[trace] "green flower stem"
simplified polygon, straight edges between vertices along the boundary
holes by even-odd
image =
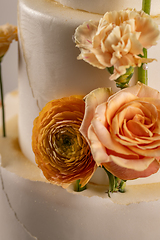
[[[138,68],[138,81],[139,81],[147,85],[148,85],[148,76],[147,71],[144,67],[144,64],[142,64],[141,67]],[[143,0],[142,3],[142,10],[149,15],[150,15],[151,4],[151,0]],[[147,58],[147,49],[144,48],[143,51],[144,55],[140,57]]]
[[[115,192],[119,192],[118,191],[122,193],[126,192],[125,191],[125,189],[126,181],[124,180],[122,180],[116,177],[111,173],[103,166],[103,168],[107,174],[109,179],[109,188],[108,195],[110,198],[110,191],[111,193]]]
[[[0,58],[0,89],[1,97],[2,111],[2,125],[3,137],[6,137],[5,122],[5,114],[4,107],[4,103],[3,98],[4,100],[3,95],[3,89],[2,78],[1,74],[2,76],[1,71],[1,59],[3,58]]]
[[[150,14],[151,4],[151,0],[143,0],[142,3],[142,9],[145,13]]]
[[[77,180],[75,186],[75,190],[76,192],[80,192],[86,189],[87,188],[86,185],[83,187],[81,187],[80,180]]]
[[[144,64],[142,64],[138,69],[138,81],[146,85],[148,85],[148,74],[147,69],[144,68]],[[144,48],[143,51],[144,55],[140,57],[144,58],[147,58],[147,49]]]

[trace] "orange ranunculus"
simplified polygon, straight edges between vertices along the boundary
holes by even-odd
[[[159,167],[160,151],[160,92],[140,83],[136,85],[125,89],[111,95],[108,89],[97,89],[86,96],[86,108],[84,118],[80,130],[89,143],[94,160],[99,166],[103,166],[114,175],[123,180],[128,180],[142,177],[146,177],[158,171]]]
[[[34,123],[32,139],[32,144],[33,150],[35,154],[35,160],[39,167],[43,172],[44,175],[51,183],[59,185],[65,188],[70,184],[79,179],[82,187],[89,181],[93,174],[96,169],[96,164],[91,154],[89,146],[85,139],[81,134],[79,130],[84,114],[84,102],[81,97],[75,96],[71,96],[49,102],[43,109],[35,120]]]
[[[158,25],[154,22],[150,16],[146,14],[142,11],[139,12],[133,9],[126,9],[128,10],[108,12],[101,18],[99,22],[92,21],[86,22],[81,25],[76,29],[75,34],[75,38],[76,46],[81,50],[81,54],[78,57],[78,59],[82,59],[87,62],[96,67],[103,69],[114,66],[114,71],[109,80],[115,80],[122,75],[126,73],[126,69],[130,67],[141,66],[142,63],[148,63],[154,60],[140,57],[141,53],[143,56],[143,48],[149,48],[153,45],[155,45],[157,40],[159,37],[159,32]]]
[[[15,40],[17,41],[18,40],[17,31],[17,27],[9,24],[5,24],[5,25],[0,26],[0,57],[2,57],[7,51],[12,41]]]

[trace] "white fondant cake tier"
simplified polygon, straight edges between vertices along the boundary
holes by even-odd
[[[136,8],[137,10],[141,10],[142,6],[142,2],[138,0],[130,1],[132,0],[121,0],[119,1],[115,0],[109,1],[111,0],[91,0],[93,1],[87,0],[56,0],[56,2],[58,2],[64,5],[65,6],[72,7],[70,8],[84,10],[90,12],[96,13],[103,14],[108,11],[118,10],[117,11],[127,8]],[[154,0],[153,2],[152,0],[151,13],[152,15],[156,15],[160,13],[159,1],[158,0]]]
[[[19,0],[18,9],[18,21],[19,29],[20,51],[19,74],[20,103],[19,132],[20,144],[23,152],[27,157],[29,159],[34,162],[34,156],[31,147],[31,140],[33,121],[38,114],[40,110],[44,107],[46,103],[54,99],[76,94],[85,95],[97,87],[112,87],[114,92],[116,90],[115,83],[110,81],[107,70],[101,70],[91,66],[83,61],[77,60],[77,56],[79,55],[79,51],[75,46],[72,37],[77,26],[88,20],[99,20],[103,15],[94,14],[65,7],[59,3],[53,1],[41,0]],[[157,80],[160,58],[159,51],[160,45],[149,49],[149,57],[157,59],[159,61],[149,64],[149,85],[160,90],[160,84]],[[116,5],[115,9],[116,10],[120,8]],[[127,1],[126,4],[123,8],[127,8]],[[136,79],[136,72],[133,78]],[[69,1],[65,4],[68,5]]]
[[[0,172],[0,240],[15,240],[19,239],[26,240],[54,240],[77,240],[88,239],[96,240],[99,238],[103,240],[107,239],[111,240],[115,239],[132,240],[151,240],[149,239],[159,240],[160,232],[159,226],[160,216],[158,213],[160,208],[160,183],[134,185],[127,185],[126,193],[113,193],[110,199],[104,191],[104,186],[99,187],[94,184],[90,183],[87,190],[79,193],[70,193],[71,189],[65,190],[60,187],[50,184],[43,178],[39,169],[24,156],[20,149],[18,142],[17,105],[18,101],[15,93],[7,96],[6,102],[7,122],[7,138],[0,138],[1,165]]]

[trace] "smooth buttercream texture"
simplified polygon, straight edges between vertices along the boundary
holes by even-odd
[[[6,235],[10,239],[15,240],[19,239],[32,240],[43,240],[47,238],[47,240],[59,239],[60,240],[75,240],[88,239],[96,240],[100,238],[101,240],[110,239],[119,239],[128,240],[128,235],[130,240],[141,240],[143,239],[148,240],[152,239],[159,240],[160,231],[159,226],[160,217],[158,213],[160,201],[150,202],[144,202],[136,204],[125,205],[121,205],[114,203],[109,199],[105,199],[96,197],[86,197],[76,194],[72,194],[59,187],[44,183],[35,182],[21,178],[14,174],[2,169],[2,177],[4,186],[3,190],[0,182],[0,209],[1,213],[0,218],[0,230],[2,239],[6,239]],[[10,201],[6,200],[6,192]],[[2,210],[5,206],[5,212]]]
[[[58,2],[64,5],[65,6],[72,7],[70,8],[84,10],[90,12],[96,13],[103,14],[108,11],[110,11],[117,10],[117,11],[128,8],[136,8],[137,10],[141,10],[142,6],[142,1],[138,0],[133,0],[135,1],[129,0],[87,0],[55,0]],[[151,14],[154,15],[159,14],[160,12],[159,0],[155,0],[153,2],[152,0],[151,10]]]

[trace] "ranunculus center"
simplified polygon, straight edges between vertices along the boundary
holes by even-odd
[[[52,136],[52,143],[51,143],[54,147],[57,153],[62,156],[68,158],[70,158],[77,154],[77,153],[81,148],[80,143],[79,143],[77,134],[78,134],[77,130],[70,126],[66,126],[68,127],[64,127],[58,130],[55,135]]]

